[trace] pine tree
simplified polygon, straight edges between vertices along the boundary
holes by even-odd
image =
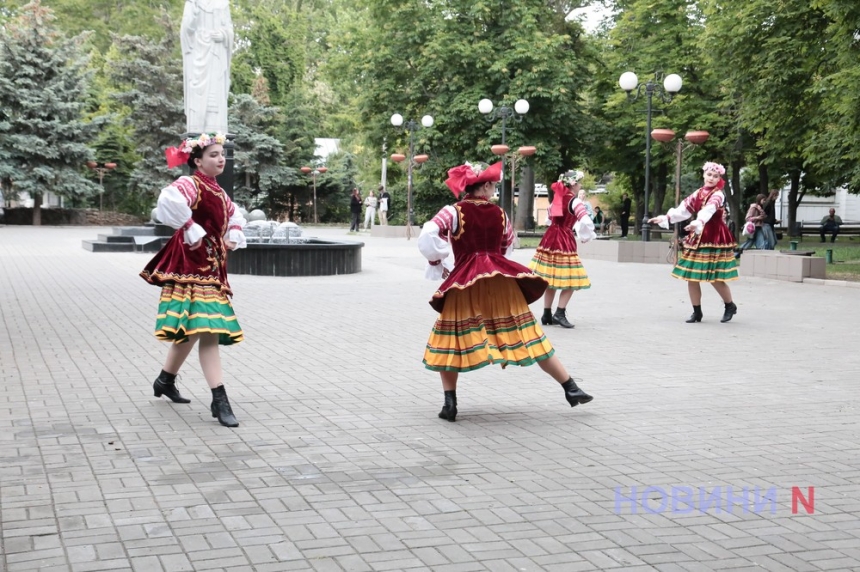
[[[185,120],[181,60],[175,52],[175,38],[178,37],[166,15],[161,20],[166,30],[163,40],[157,43],[148,38],[136,36],[114,36],[112,55],[108,60],[111,81],[116,91],[115,98],[127,107],[126,120],[132,130],[136,151],[141,158],[129,177],[129,191],[149,198],[149,203],[153,202],[158,191],[182,173],[179,169],[168,170],[164,155],[165,148],[178,144],[185,129]]]
[[[83,176],[84,164],[93,157],[87,144],[94,139],[102,120],[84,121],[83,116],[90,77],[87,68],[87,60],[81,48],[84,35],[68,39],[53,26],[53,13],[35,0],[22,8],[17,16],[6,23],[0,31],[0,129],[0,176],[6,187],[11,181],[12,193],[28,192],[34,199],[33,225],[41,224],[41,205],[43,193],[50,192],[69,198],[81,197],[99,192],[98,186]]]

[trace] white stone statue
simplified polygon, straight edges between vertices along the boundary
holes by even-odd
[[[180,31],[183,60],[184,92],[186,119],[186,129],[188,133],[218,132],[227,133],[227,103],[230,84],[230,63],[234,42],[234,36],[229,4],[229,0],[186,0]]]

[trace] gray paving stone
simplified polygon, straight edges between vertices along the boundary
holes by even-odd
[[[435,315],[426,302],[435,285],[425,281],[414,241],[366,237],[360,275],[287,279],[233,275],[234,303],[247,340],[222,351],[226,384],[241,427],[224,429],[208,416],[209,393],[194,355],[183,369],[179,383],[193,403],[179,406],[151,397],[151,385],[167,350],[151,336],[157,290],[136,277],[149,255],[88,253],[79,246],[100,228],[0,227],[0,570],[264,571],[313,570],[595,570],[845,570],[860,568],[860,500],[856,380],[860,374],[856,329],[860,319],[860,290],[745,279],[731,285],[741,311],[730,324],[718,324],[720,303],[712,290],[704,291],[705,322],[684,325],[689,310],[684,285],[668,277],[668,266],[584,261],[594,287],[575,296],[569,308],[576,330],[545,329],[560,358],[597,398],[586,407],[567,408],[554,384],[537,368],[487,368],[461,376],[458,423],[441,423],[435,416],[441,401],[438,376],[421,368],[420,358]],[[652,493],[648,506],[617,503],[615,489],[732,488],[731,512],[710,508],[681,513]],[[775,511],[753,512],[741,489],[777,487]],[[815,513],[791,514],[793,487],[816,487]],[[314,234],[344,238],[339,229],[312,229]],[[513,258],[527,263],[532,252],[521,250]]]

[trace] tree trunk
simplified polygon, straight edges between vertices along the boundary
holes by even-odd
[[[734,159],[731,163],[731,189],[725,189],[726,199],[729,205],[731,213],[731,219],[734,224],[734,236],[737,241],[738,233],[743,226],[743,222],[745,213],[741,211],[741,184],[740,180],[743,163],[742,159]]]
[[[759,184],[759,193],[764,194],[766,197],[769,193],[769,181],[768,170],[767,166],[764,161],[765,157],[760,155],[758,158]]]
[[[519,189],[519,195],[515,220],[514,225],[516,230],[528,230],[534,228],[533,214],[534,210],[534,172],[527,164],[522,171],[520,180],[518,185]]]
[[[790,180],[789,205],[787,227],[790,236],[797,218],[797,209],[801,202],[803,197],[799,194],[800,171],[797,169],[790,171]]]
[[[634,175],[632,178],[633,200],[635,205],[634,220],[632,226],[633,233],[636,235],[641,235],[642,222],[644,215],[644,176]]]
[[[41,217],[42,193],[35,193],[33,196],[34,201],[33,212],[33,220],[32,224],[35,226],[41,226]]]

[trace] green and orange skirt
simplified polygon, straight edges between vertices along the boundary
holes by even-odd
[[[555,351],[536,321],[516,280],[509,277],[499,275],[477,280],[467,288],[448,290],[444,306],[433,328],[425,350],[423,362],[426,368],[435,371],[466,372],[476,370],[491,364],[526,366],[550,358]]]
[[[181,343],[188,341],[189,336],[208,333],[217,334],[221,345],[229,345],[243,341],[243,332],[237,321],[231,302],[219,286],[213,285],[187,284],[169,282],[162,287],[155,327],[155,335],[159,340]]]

